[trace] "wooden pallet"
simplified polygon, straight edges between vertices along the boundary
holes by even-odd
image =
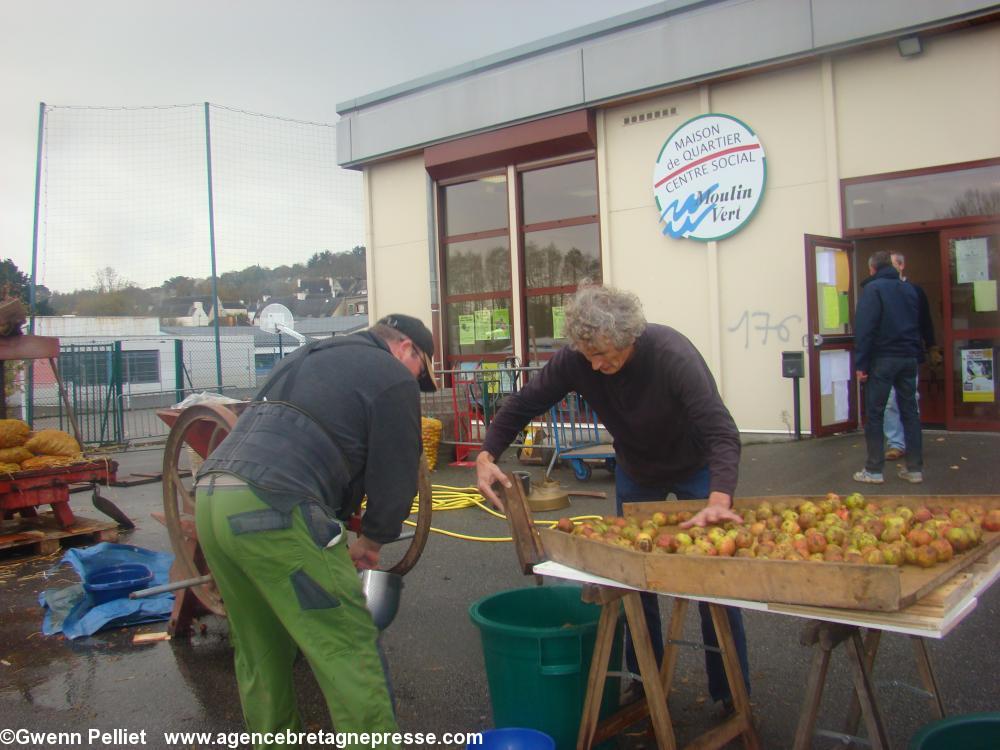
[[[0,522],[0,551],[18,548],[28,548],[32,554],[47,554],[57,551],[64,545],[80,541],[94,543],[105,541],[118,542],[118,524],[76,516],[74,524],[66,528],[62,528],[52,513],[46,512],[37,516]]]

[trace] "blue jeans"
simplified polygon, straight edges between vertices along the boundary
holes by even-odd
[[[654,487],[641,486],[624,473],[619,462],[615,469],[617,515],[622,515],[622,507],[624,502],[644,502],[665,500],[672,491],[680,500],[708,498],[711,477],[708,468],[703,468],[687,479],[666,486]],[[643,592],[640,597],[657,664],[662,663],[664,648],[657,595]],[[716,651],[705,650],[705,661],[711,699],[717,701],[730,698],[730,692],[721,655]],[[728,618],[748,693],[750,689],[748,658],[745,632],[741,613],[738,608],[725,608]],[[703,642],[708,647],[718,648],[718,642],[708,605],[700,601],[699,609]],[[626,624],[625,654],[628,670],[636,674],[638,670],[634,649]]]
[[[916,397],[916,388],[918,369],[916,357],[878,357],[869,369],[865,390],[866,419],[865,430],[867,451],[866,470],[872,473],[882,473],[884,462],[884,417],[890,390],[894,389],[903,429],[906,451],[906,466],[909,471],[922,471],[922,435]]]
[[[895,388],[891,388],[884,413],[884,431],[887,448],[894,448],[905,451],[906,445],[900,414],[896,397]],[[919,416],[919,391],[915,390],[916,396]]]

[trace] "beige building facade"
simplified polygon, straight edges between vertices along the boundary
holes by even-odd
[[[561,306],[582,277],[596,278],[638,294],[649,320],[676,327],[693,341],[708,362],[736,422],[744,432],[785,433],[792,429],[794,380],[782,377],[782,353],[803,354],[802,430],[820,435],[858,427],[860,392],[852,370],[853,314],[869,255],[880,248],[901,251],[907,257],[907,276],[926,290],[944,362],[920,373],[923,422],[953,429],[1000,430],[996,369],[1000,327],[997,300],[1000,254],[1000,6],[987,3],[839,3],[858,18],[822,25],[830,2],[668,3],[455,71],[340,106],[340,162],[364,172],[371,316],[404,310],[434,325],[439,367],[457,370],[466,363],[545,360],[561,344]],[[753,209],[733,233],[709,241],[668,235],[654,191],[654,168],[670,137],[690,120],[712,114],[729,117],[751,129],[760,142],[767,179]],[[696,31],[709,40],[719,25],[723,43],[755,47],[741,56],[722,47],[685,67],[671,50],[697,44]],[[389,126],[398,112],[460,108],[467,112],[397,134]],[[807,11],[808,39],[797,47],[772,31]],[[750,35],[760,26],[771,29],[773,49]],[[530,102],[506,88],[531,85]],[[968,371],[979,371],[978,390],[970,391]]]

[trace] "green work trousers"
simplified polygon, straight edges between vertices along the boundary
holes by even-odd
[[[348,553],[346,537],[329,549],[325,543],[301,505],[288,514],[277,513],[243,485],[197,489],[196,520],[199,543],[225,603],[235,655],[235,665],[245,722],[250,732],[303,731],[293,686],[293,665],[299,649],[304,654],[323,692],[336,732],[397,732],[396,722],[376,642],[377,631],[367,609],[357,573]],[[256,750],[286,745],[255,744]]]

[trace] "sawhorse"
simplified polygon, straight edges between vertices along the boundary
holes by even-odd
[[[675,597],[662,663],[657,666],[638,591],[588,583],[584,588],[583,600],[602,605],[577,744],[578,750],[587,750],[602,741],[618,734],[629,726],[649,716],[658,747],[664,750],[674,750],[677,746],[667,702],[673,680],[688,600]],[[758,750],[759,741],[753,724],[749,700],[725,608],[710,602],[710,610],[733,701],[734,713],[717,726],[695,739],[686,747],[704,749],[721,747],[740,735],[747,750]],[[646,696],[599,723],[599,713],[620,607],[623,603]]]
[[[826,678],[831,653],[840,643],[844,643],[854,685],[854,689],[843,732],[835,735],[846,746],[855,740],[862,715],[868,732],[868,741],[874,750],[883,750],[891,746],[879,710],[871,676],[881,636],[880,630],[870,628],[862,641],[860,626],[812,620],[804,629],[800,637],[801,644],[815,647],[806,689],[806,696],[796,733],[794,745],[795,750],[805,750],[810,747]],[[936,680],[923,637],[908,635],[914,648],[918,671],[935,718],[944,718],[944,710]],[[835,733],[824,731],[828,736]]]

